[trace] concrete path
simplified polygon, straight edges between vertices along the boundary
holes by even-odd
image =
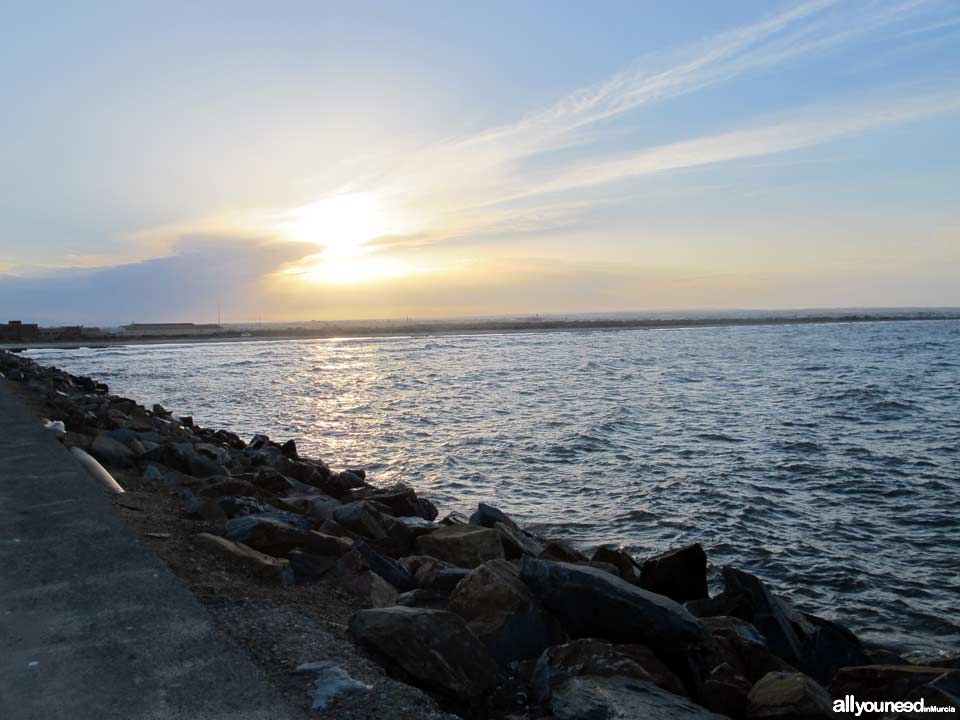
[[[110,498],[12,393],[4,380],[0,380],[0,717],[4,720],[285,720],[296,716],[273,695],[246,654],[216,631],[206,611],[159,560],[112,511]]]

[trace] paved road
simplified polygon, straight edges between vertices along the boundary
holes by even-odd
[[[0,719],[9,720],[284,720],[298,716],[276,699],[244,652],[217,632],[205,610],[158,559],[112,511],[110,499],[69,454],[0,380]]]

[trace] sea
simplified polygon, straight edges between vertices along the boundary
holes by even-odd
[[[956,652],[960,642],[960,320],[738,327],[637,329],[116,346],[27,352],[39,361],[106,381],[114,392],[150,405],[157,402],[206,426],[297,441],[301,453],[322,458],[334,467],[364,467],[374,483],[408,482],[446,511],[470,512],[480,500],[494,504],[533,530],[590,548],[609,542],[641,557],[697,541],[708,551],[712,592],[721,590],[720,568],[727,563],[756,574],[800,609],[839,621],[866,639],[906,653]]]

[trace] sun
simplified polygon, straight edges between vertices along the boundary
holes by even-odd
[[[332,196],[300,208],[293,213],[291,218],[284,226],[291,239],[322,245],[324,259],[332,260],[356,257],[364,253],[364,244],[389,232],[389,227],[386,216],[375,195],[364,192],[357,192]]]

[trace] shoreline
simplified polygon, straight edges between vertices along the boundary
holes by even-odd
[[[0,350],[17,351],[36,349],[97,349],[116,346],[170,344],[190,344],[303,340],[327,340],[427,336],[446,336],[559,332],[684,329],[877,323],[888,322],[923,322],[960,320],[960,313],[861,314],[817,315],[790,317],[744,317],[637,319],[553,320],[529,321],[431,322],[370,327],[361,323],[331,323],[322,329],[291,327],[273,330],[237,330],[209,336],[172,336],[80,338],[59,340],[9,341],[0,342]]]
[[[960,657],[930,658],[914,664],[889,649],[864,644],[842,625],[799,611],[759,578],[730,566],[724,567],[724,590],[711,596],[706,585],[707,556],[699,545],[686,546],[640,560],[615,547],[601,546],[588,553],[559,540],[533,535],[495,508],[482,504],[472,516],[445,515],[411,486],[371,484],[362,468],[332,470],[324,461],[300,456],[293,441],[279,443],[259,434],[247,443],[227,430],[212,430],[154,405],[151,410],[110,393],[106,385],[0,351],[0,370],[39,413],[64,422],[64,444],[87,450],[110,470],[127,491],[115,504],[134,527],[165,528],[150,544],[195,593],[217,598],[224,592],[269,596],[274,613],[317,598],[330,607],[311,608],[312,616],[337,625],[335,642],[348,643],[396,677],[427,692],[444,708],[469,718],[564,717],[564,703],[596,703],[598,693],[616,705],[632,704],[653,716],[684,712],[691,718],[752,717],[767,693],[802,685],[804,702],[820,704],[849,693],[867,699],[872,688],[918,678],[894,701],[922,692],[935,699],[939,679],[960,680]],[[263,641],[275,647],[277,636],[263,638],[261,617],[245,641],[256,656]],[[207,568],[198,580],[190,569],[200,563]],[[640,682],[646,689],[641,699],[630,687]],[[228,579],[216,579],[217,567],[228,569]]]

